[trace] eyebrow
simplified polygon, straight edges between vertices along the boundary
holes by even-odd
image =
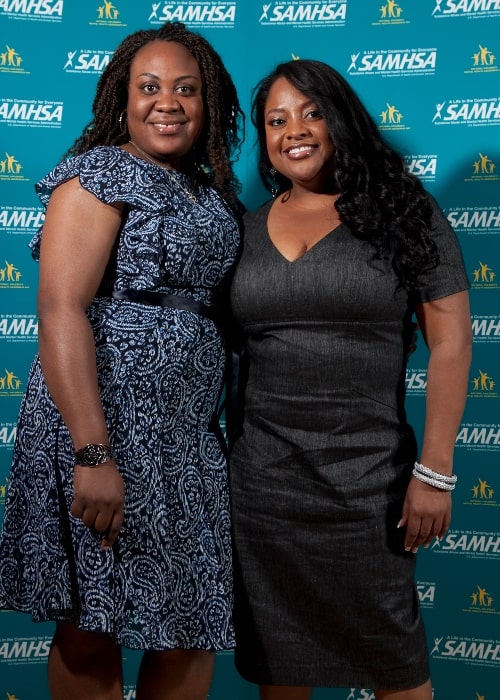
[[[288,110],[284,107],[274,107],[276,108],[272,108],[265,112],[266,116],[267,115],[274,113],[282,113],[287,111]],[[299,106],[301,107],[299,108],[303,109],[313,105],[317,107],[317,103],[313,100],[308,100]]]
[[[182,80],[189,79],[200,80],[201,82],[201,77],[196,76],[196,75],[187,74],[185,75],[181,75],[174,79],[177,80]],[[136,76],[137,78],[144,77],[148,77],[160,80],[159,76],[155,74],[147,72],[142,73]]]

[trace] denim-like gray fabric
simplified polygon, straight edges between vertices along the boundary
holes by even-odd
[[[237,668],[246,679],[264,684],[390,688],[415,687],[428,678],[427,648],[414,585],[414,556],[403,551],[404,532],[397,529],[403,498],[417,452],[413,429],[405,422],[404,380],[413,305],[388,264],[373,260],[371,246],[354,238],[346,225],[340,225],[292,264],[276,250],[266,230],[270,203],[246,217],[243,252],[232,285],[232,308],[246,335],[249,364],[242,435],[235,444],[230,462],[236,577]],[[435,206],[435,236],[442,264],[424,277],[416,299],[430,300],[469,288],[456,238],[444,217]]]

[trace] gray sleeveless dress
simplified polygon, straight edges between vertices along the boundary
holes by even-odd
[[[243,252],[232,285],[232,308],[245,333],[249,366],[242,433],[233,449],[230,466],[236,574],[236,664],[241,675],[252,682],[279,685],[398,688],[418,686],[428,678],[426,640],[413,581],[415,557],[403,551],[404,532],[396,527],[417,451],[415,436],[404,415],[404,379],[413,304],[432,300],[469,288],[456,236],[434,202],[434,235],[441,258],[440,266],[421,277],[419,291],[411,296],[399,286],[390,265],[373,259],[371,246],[355,238],[345,224],[340,225],[295,262],[288,262],[273,245],[266,229],[270,203],[246,217]]]

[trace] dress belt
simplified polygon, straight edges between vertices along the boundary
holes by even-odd
[[[111,295],[113,299],[164,307],[168,307],[188,311],[209,318],[217,324],[222,326],[222,316],[216,306],[209,306],[202,302],[183,296],[166,293],[147,290],[140,290],[130,289],[118,290],[114,289]]]

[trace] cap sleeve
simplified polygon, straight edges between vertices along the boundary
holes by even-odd
[[[50,198],[56,187],[73,178],[78,177],[82,187],[104,203],[109,204],[121,202],[145,209],[151,206],[151,196],[147,197],[145,193],[150,192],[146,182],[141,182],[141,177],[146,179],[147,175],[139,168],[136,160],[124,150],[114,146],[99,146],[85,153],[60,162],[56,167],[35,185],[35,190],[44,206],[48,205]],[[35,235],[29,245],[35,260],[39,260],[39,249],[43,226]]]

